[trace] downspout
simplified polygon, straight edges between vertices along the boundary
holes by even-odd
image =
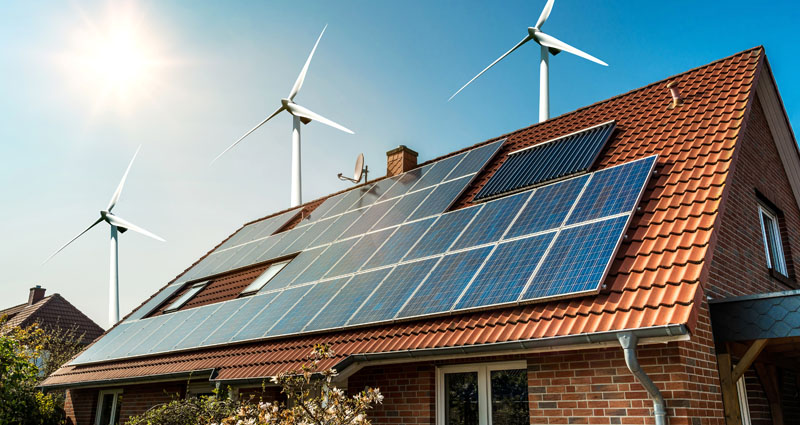
[[[619,341],[623,349],[625,361],[629,369],[646,390],[654,402],[655,425],[668,425],[664,398],[658,388],[647,374],[642,370],[637,357],[636,350],[638,339],[632,332],[624,332],[617,335]]]

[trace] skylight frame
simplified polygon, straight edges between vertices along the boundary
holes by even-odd
[[[191,285],[188,291],[187,291],[170,304],[169,306],[164,309],[163,313],[171,313],[178,310],[182,307],[187,303],[206,287],[209,281],[202,281]]]
[[[240,292],[240,297],[253,295],[257,293],[262,289],[279,273],[292,261],[293,258],[270,264],[263,273],[262,273]]]

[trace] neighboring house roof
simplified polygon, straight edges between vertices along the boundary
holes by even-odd
[[[594,168],[601,169],[658,153],[657,174],[650,180],[634,217],[599,294],[576,298],[401,322],[160,355],[94,364],[65,366],[47,379],[45,387],[203,370],[216,369],[216,379],[231,380],[271,376],[301,364],[315,343],[328,342],[337,354],[323,366],[344,366],[349,362],[384,356],[403,356],[411,358],[423,352],[476,352],[494,345],[512,349],[532,348],[538,344],[557,345],[604,340],[607,332],[631,329],[660,329],[659,335],[685,334],[694,327],[701,293],[700,286],[713,252],[713,231],[721,207],[726,181],[734,159],[734,151],[752,99],[759,70],[767,65],[760,46],[644,87],[485,142],[507,139],[500,151],[457,202],[455,208],[465,207],[501,165],[507,153],[614,119],[618,128]],[[673,110],[665,82],[678,82],[685,103]],[[320,199],[305,205],[315,207]]]
[[[26,303],[0,311],[0,317],[6,316],[8,320],[3,329],[11,327],[25,327],[36,323],[45,328],[49,327],[53,328],[70,329],[74,327],[78,335],[83,334],[83,342],[87,344],[93,341],[105,331],[58,293],[45,297],[31,304]]]

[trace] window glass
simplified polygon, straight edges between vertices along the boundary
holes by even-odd
[[[113,403],[115,395],[116,394],[110,393],[103,395],[101,399],[100,413],[98,420],[98,425],[105,425],[109,424],[112,416]]]
[[[98,409],[96,419],[96,425],[119,425],[120,421],[120,413],[122,401],[122,394],[120,390],[114,390],[110,391],[103,391],[100,393]]]
[[[479,421],[478,390],[478,372],[467,372],[465,373],[446,373],[444,376],[445,398],[445,425],[478,425]]]
[[[787,271],[780,236],[778,221],[775,215],[763,208],[760,208],[760,217],[765,248],[765,252],[767,259],[767,266],[784,275],[787,275]]]
[[[514,425],[528,425],[530,420],[529,416],[527,382],[527,371],[524,369],[516,369],[512,370],[503,370],[491,371],[491,411],[493,424]]]
[[[290,262],[288,261],[285,261],[277,263],[271,265],[249,285],[242,291],[242,295],[244,295],[259,291],[262,288]]]
[[[165,312],[169,312],[177,310],[185,304],[199,292],[208,282],[201,282],[191,286],[189,290],[187,291],[165,309]]]

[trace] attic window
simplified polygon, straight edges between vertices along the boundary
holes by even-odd
[[[760,205],[759,208],[759,215],[767,263],[767,267],[785,276],[788,276],[785,258],[783,250],[778,219],[778,215],[769,209]]]
[[[587,172],[593,164],[610,138],[615,128],[615,121],[601,124],[514,152],[509,153],[508,157],[498,170],[481,189],[475,197],[475,201],[482,201],[517,192],[551,181],[565,178],[577,174]]]
[[[242,296],[250,295],[255,293],[262,289],[265,285],[285,267],[291,260],[287,260],[272,264],[248,286],[241,292]]]
[[[172,312],[177,310],[187,303],[191,299],[207,285],[208,281],[203,281],[205,282],[200,282],[193,285],[182,295],[167,307],[164,311],[164,313]]]

